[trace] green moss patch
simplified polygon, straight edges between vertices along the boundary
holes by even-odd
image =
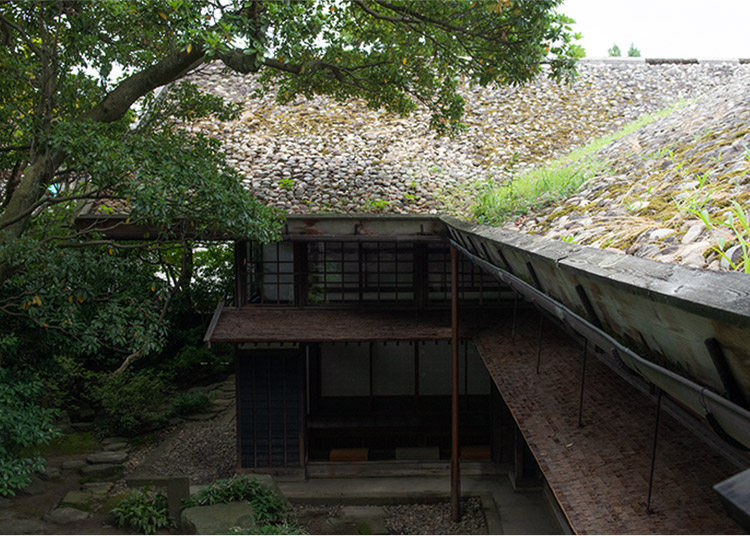
[[[42,448],[42,455],[48,456],[57,454],[60,455],[68,455],[85,454],[101,448],[101,443],[92,432],[85,432],[83,433],[76,433],[63,435],[54,439],[47,445]]]

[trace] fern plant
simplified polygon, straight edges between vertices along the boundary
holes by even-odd
[[[209,505],[239,501],[245,501],[251,504],[255,514],[256,522],[260,525],[274,525],[286,523],[287,504],[285,499],[274,491],[265,486],[255,478],[245,475],[241,475],[214,481],[207,487],[197,492],[185,502],[185,507]]]
[[[161,529],[176,528],[176,522],[168,517],[168,502],[166,496],[159,492],[152,492],[148,487],[143,490],[135,490],[130,496],[122,500],[119,505],[110,512],[114,519],[116,526],[130,529],[143,534],[154,534]]]

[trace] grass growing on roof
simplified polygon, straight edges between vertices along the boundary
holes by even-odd
[[[614,133],[598,138],[560,158],[554,160],[543,167],[526,171],[499,184],[489,181],[479,190],[471,210],[472,215],[479,223],[499,225],[514,216],[525,214],[532,209],[541,207],[565,198],[578,190],[585,181],[600,174],[607,169],[607,162],[594,154],[610,143],[635,131],[657,119],[668,115],[686,105],[689,101],[682,101],[655,113],[642,116]]]

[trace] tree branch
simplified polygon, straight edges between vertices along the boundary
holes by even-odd
[[[190,67],[199,65],[203,60],[205,55],[201,47],[192,47],[191,52],[181,51],[167,57],[150,67],[136,73],[124,80],[99,103],[79,116],[77,120],[88,120],[105,123],[113,122],[122,118],[136,100],[150,91],[177,79],[187,71]]]
[[[86,199],[113,199],[113,196],[85,195],[72,195],[74,196],[58,197],[44,196],[25,211],[6,221],[0,222],[0,230],[17,222],[26,217],[31,215],[34,211],[44,205],[53,205],[63,203],[70,201]]]
[[[12,29],[16,30],[26,44],[32,52],[38,56],[41,56],[41,51],[33,41],[26,36],[26,32],[24,30],[1,14],[0,15],[0,21]]]
[[[190,280],[192,277],[192,249],[188,243],[184,241],[180,275],[163,306],[159,317],[156,321],[157,325],[161,324],[165,319],[171,303],[178,293],[186,291],[189,287]],[[118,375],[122,373],[134,363],[145,356],[146,348],[145,343],[141,348],[127,356],[123,362],[113,374]]]

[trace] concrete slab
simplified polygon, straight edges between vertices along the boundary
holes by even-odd
[[[329,518],[325,523],[324,527],[328,534],[389,534],[384,521],[386,515],[383,509],[377,506],[343,506],[341,516],[334,518]]]
[[[305,481],[278,481],[278,486],[290,501],[299,503],[322,504],[338,502],[349,505],[364,504],[391,504],[407,502],[417,503],[448,499],[450,495],[450,478],[446,476],[434,477],[347,478],[312,479]],[[461,477],[461,495],[481,497],[490,534],[560,534],[564,532],[557,522],[547,501],[541,492],[514,492],[506,475],[489,477]]]

